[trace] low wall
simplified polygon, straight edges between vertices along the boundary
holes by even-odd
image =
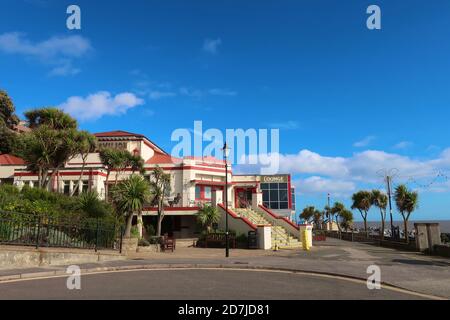
[[[449,257],[450,259],[450,246],[442,245],[435,245],[433,254],[445,257]]]
[[[0,246],[0,268],[4,269],[15,268],[22,268],[48,266],[68,265],[73,264],[94,263],[104,261],[126,260],[126,257],[116,252],[97,252],[73,249],[59,249],[55,248],[47,249],[36,249],[25,247],[18,247]]]
[[[266,219],[267,220],[273,225],[277,225],[283,227],[289,234],[295,238],[296,238],[300,239],[300,235],[299,226],[296,225],[284,217],[281,217],[277,215],[270,210],[261,205],[259,207],[259,212],[263,214]]]
[[[235,231],[237,236],[241,234],[247,235],[249,231],[256,231],[258,227],[253,224],[247,219],[243,217],[240,217],[230,209],[228,207],[228,223],[229,229]],[[221,213],[221,219],[219,223],[219,227],[221,230],[225,230],[225,226],[226,214],[224,206],[220,204],[218,208]]]
[[[415,242],[413,240],[408,244],[404,242],[395,241],[387,239],[381,241],[379,236],[375,236],[371,235],[368,236],[364,233],[341,232],[335,231],[326,231],[326,236],[343,240],[347,241],[362,242],[375,245],[397,249],[411,251],[417,251]]]

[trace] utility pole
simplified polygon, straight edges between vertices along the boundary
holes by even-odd
[[[330,213],[331,215],[330,210],[330,193],[328,193],[327,196],[327,211],[328,221],[329,229],[332,230],[333,225],[331,220],[331,224],[330,222],[330,217],[331,219]]]
[[[392,208],[391,191],[391,176],[387,175],[386,178],[387,186],[387,190],[389,202],[390,218],[391,232],[391,236],[393,236],[393,219]]]

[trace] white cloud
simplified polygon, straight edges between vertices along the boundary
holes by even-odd
[[[238,92],[227,89],[215,88],[213,89],[211,89],[207,92],[211,95],[226,96],[236,96]]]
[[[356,190],[356,184],[351,181],[328,179],[317,176],[312,176],[305,179],[295,180],[294,184],[298,193],[303,194],[325,194],[330,193],[337,197],[348,196]]]
[[[59,107],[78,119],[83,120],[95,120],[106,115],[118,115],[125,114],[130,109],[143,104],[144,101],[133,94],[127,92],[118,94],[114,96],[106,91],[102,91],[86,96],[88,97],[83,97],[75,96],[68,98],[66,102],[62,103]]]
[[[185,87],[181,87],[179,90],[180,94],[186,96],[197,98],[201,98],[204,94],[204,92],[200,90],[196,89],[192,89]]]
[[[176,93],[172,92],[167,92],[155,90],[153,90],[149,92],[149,95],[150,99],[155,100],[157,100],[168,97],[173,97],[177,95]]]
[[[376,138],[375,136],[368,136],[363,139],[354,143],[353,146],[356,147],[360,148],[362,147],[366,147],[372,143]]]
[[[219,46],[222,44],[222,40],[219,38],[215,39],[206,39],[204,42],[203,47],[203,51],[204,51],[211,54],[216,54],[218,51]]]
[[[25,34],[17,32],[5,33],[0,35],[0,52],[8,54],[16,54],[35,59],[41,63],[52,66],[51,75],[70,75],[77,74],[80,70],[72,66],[74,60],[82,57],[92,50],[92,47],[89,40],[79,35],[69,36],[55,36],[43,41],[34,43],[26,38]]]
[[[413,145],[413,143],[409,141],[402,141],[393,146],[394,149],[403,150],[409,148]]]
[[[297,121],[295,121],[289,120],[291,121],[281,122],[277,122],[269,124],[269,125],[271,128],[289,130],[294,130],[299,128],[299,125]]]
[[[331,192],[342,195],[351,191],[357,187],[364,188],[368,187],[377,189],[380,185],[384,185],[383,178],[380,174],[380,170],[387,169],[397,169],[398,173],[394,178],[395,184],[406,183],[412,188],[421,188],[422,184],[428,187],[423,191],[436,192],[450,191],[450,184],[447,179],[450,175],[450,147],[438,156],[428,160],[418,159],[378,150],[368,150],[356,153],[348,157],[335,156],[331,157],[318,154],[309,150],[302,150],[296,154],[279,154],[279,173],[287,172],[302,177],[298,183],[299,190],[305,193],[322,193]],[[261,165],[237,165],[236,170],[240,173],[247,173],[254,172],[262,167]],[[427,186],[433,181],[432,187]]]
[[[349,170],[346,165],[346,159],[341,157],[326,157],[314,152],[307,150],[302,150],[297,154],[280,155],[280,170],[286,172],[308,174],[313,174],[326,175],[336,177],[346,176],[349,174]]]
[[[225,96],[232,97],[237,95],[238,93],[229,89],[223,88],[217,88],[205,90],[196,89],[185,87],[180,87],[179,91],[180,95],[185,96],[186,96],[198,99],[202,98],[206,96]]]

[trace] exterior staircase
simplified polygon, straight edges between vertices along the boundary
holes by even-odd
[[[272,224],[265,218],[264,218],[263,214],[250,208],[237,208],[232,210],[241,217],[248,219],[251,222],[256,225],[266,225],[272,227],[272,249],[278,248],[281,249],[292,249],[301,248],[301,242],[296,238],[289,234],[285,228],[281,226]]]

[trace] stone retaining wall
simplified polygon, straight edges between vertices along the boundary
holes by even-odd
[[[103,261],[108,261],[125,260],[127,257],[114,252],[97,252],[84,250],[70,249],[63,249],[59,250],[55,248],[49,249],[38,249],[23,247],[14,247],[2,246],[0,249],[0,269],[19,268],[23,268],[47,266],[67,265],[72,264],[95,263]]]

